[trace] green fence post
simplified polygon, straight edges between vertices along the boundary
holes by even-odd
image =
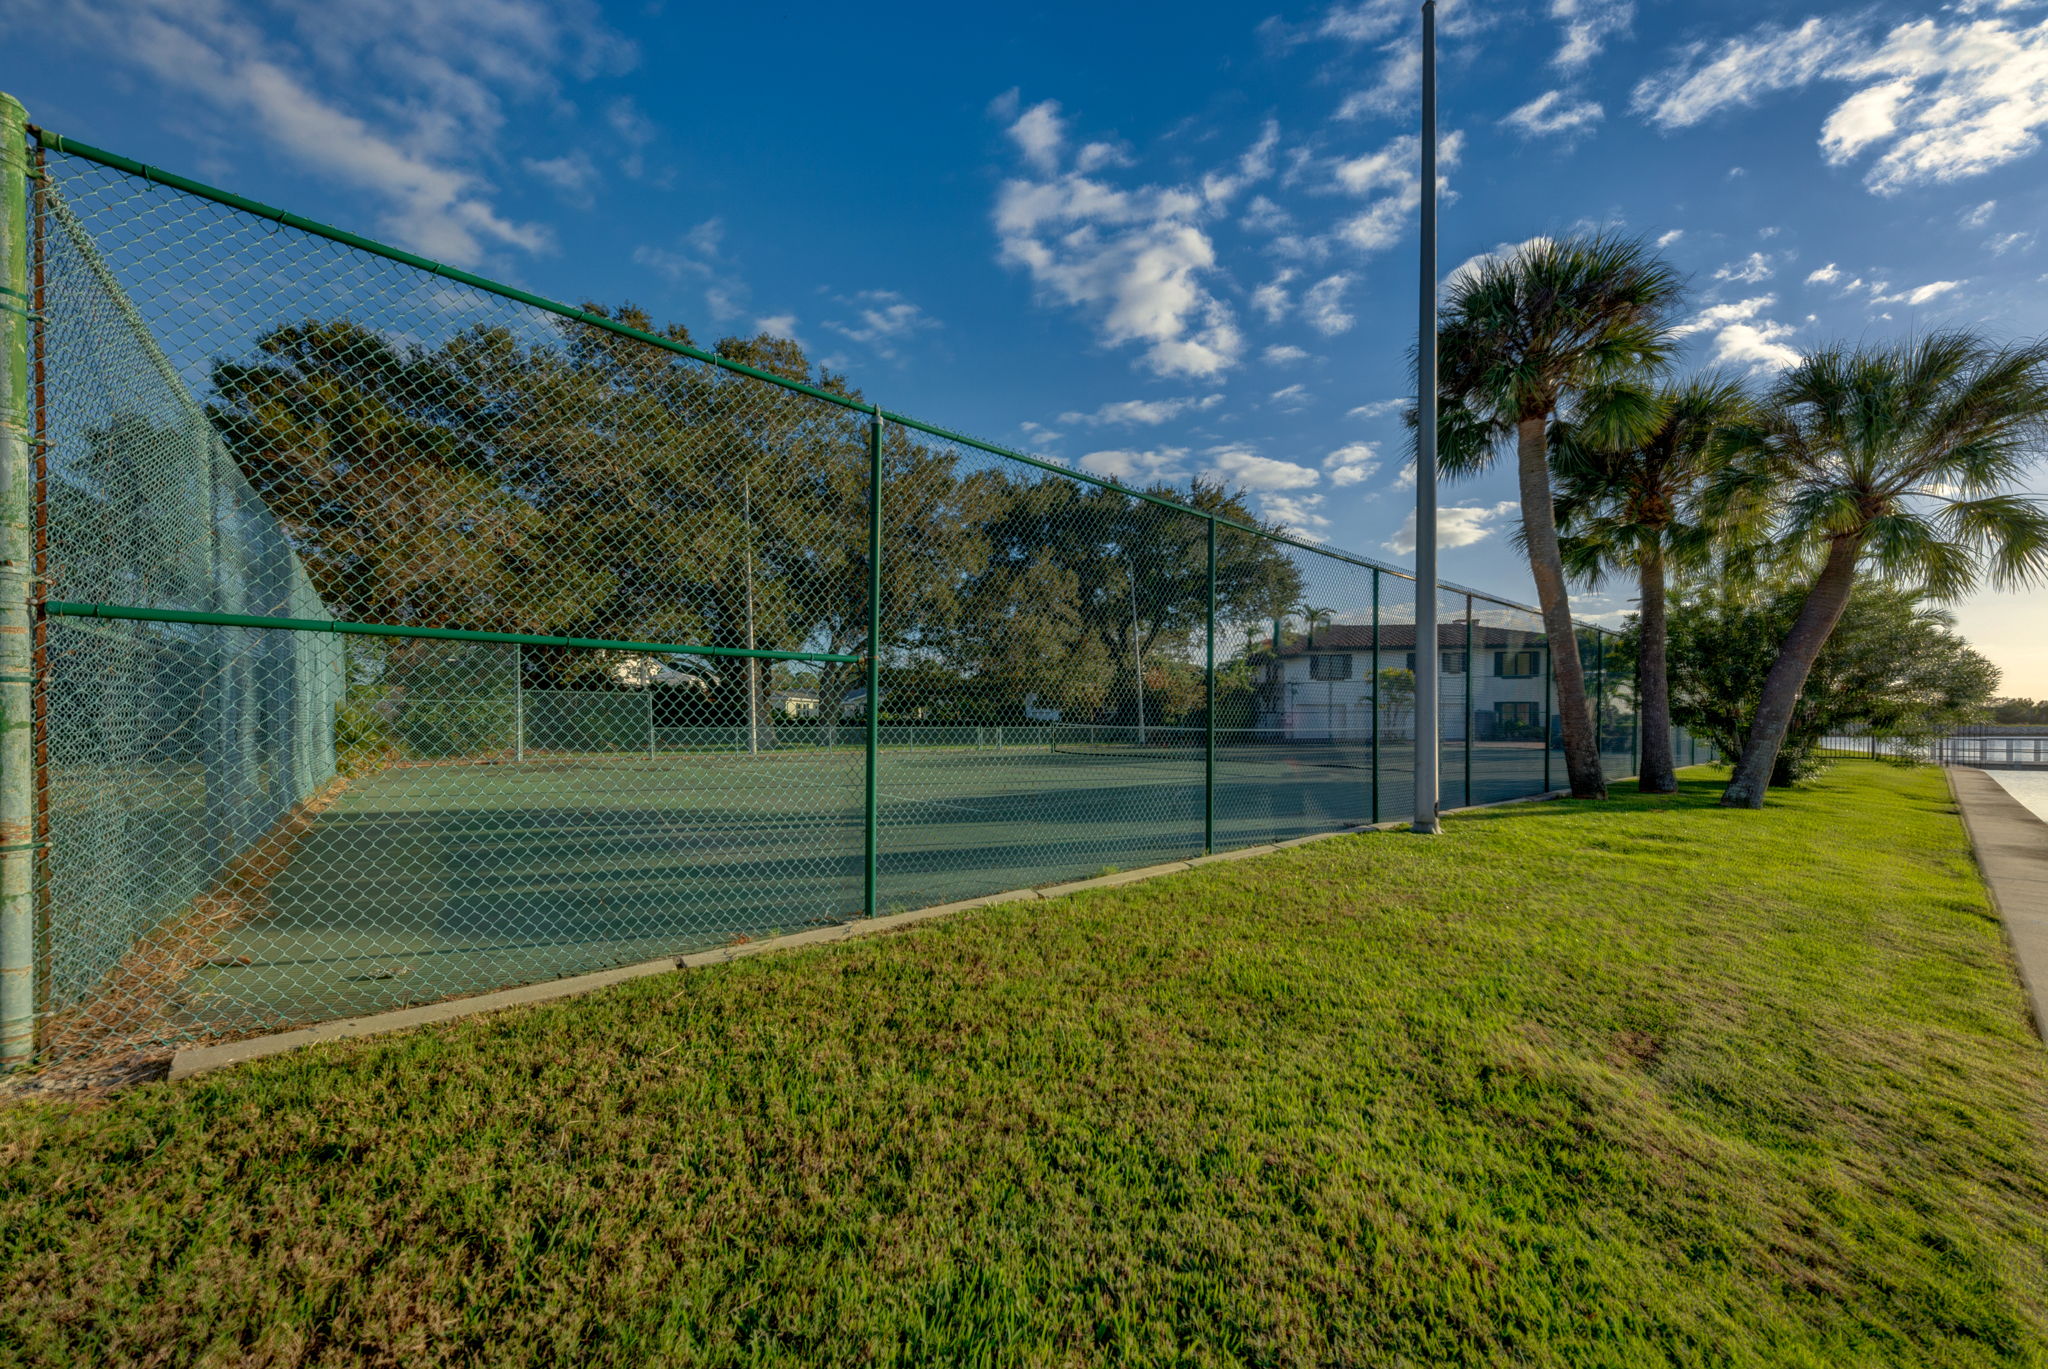
[[[27,118],[22,105],[0,92],[0,440],[0,1069],[27,1065],[35,1050],[36,831],[33,731],[34,597],[32,520],[34,497],[29,352],[34,299],[30,292]]]
[[[1634,686],[1634,712],[1632,716],[1632,746],[1631,753],[1632,763],[1639,780],[1642,753],[1641,682],[1641,665],[1640,650],[1639,648],[1632,663]]]
[[[1216,733],[1216,672],[1215,649],[1217,530],[1216,519],[1212,516],[1207,519],[1205,713],[1205,766],[1204,855],[1214,852],[1215,765]]]
[[[1551,732],[1555,720],[1554,697],[1554,667],[1555,645],[1546,635],[1542,734],[1543,754],[1543,792],[1548,793],[1553,789],[1551,755],[1552,751]]]
[[[1372,717],[1371,746],[1371,790],[1370,811],[1371,821],[1376,824],[1380,821],[1381,788],[1380,741],[1380,572],[1375,568],[1372,572],[1372,645],[1370,661]]]
[[[1464,718],[1463,801],[1465,806],[1471,807],[1474,740],[1474,682],[1476,670],[1473,647],[1473,626],[1474,598],[1468,593],[1466,602],[1464,648],[1465,663],[1464,682]]]
[[[865,758],[864,906],[867,917],[878,916],[878,760],[879,738],[879,658],[882,621],[882,547],[883,421],[878,410],[870,412],[869,443],[868,552],[868,604],[867,649],[864,667],[866,699]]]
[[[1604,782],[1604,725],[1606,698],[1605,687],[1605,650],[1602,638],[1602,630],[1595,627],[1596,659],[1595,729],[1596,737],[1596,756],[1601,757],[1600,765]]]

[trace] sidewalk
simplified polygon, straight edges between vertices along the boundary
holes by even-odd
[[[2048,1029],[2048,825],[2031,813],[1983,770],[1951,765],[1945,769],[1977,861],[2003,923],[2029,997],[2037,1033]]]

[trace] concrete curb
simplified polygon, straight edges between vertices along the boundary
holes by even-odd
[[[581,995],[639,978],[726,963],[751,956],[890,933],[969,910],[1126,885],[1219,863],[1250,859],[1337,837],[1407,829],[1406,821],[1364,825],[1048,886],[1010,891],[611,969],[594,973],[357,1018],[342,1019],[271,1035],[178,1050],[171,1061],[168,1078],[176,1080],[317,1044],[358,1038]],[[1569,792],[1556,790],[1447,812],[1460,813],[1552,800]]]
[[[1982,770],[1970,767],[1944,766],[1951,794],[1959,809],[1976,862],[2002,924],[2029,1002],[2035,1032],[2048,1040],[2048,829],[2047,825]]]

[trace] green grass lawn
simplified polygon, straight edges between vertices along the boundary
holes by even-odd
[[[586,999],[300,1054],[96,1104],[18,1104],[0,1116],[0,1362],[300,1365],[486,1363],[1951,1365],[2048,1363],[2048,1068],[1939,774],[1853,762],[1758,813],[1718,810],[1705,777],[1676,799],[1529,805],[1450,819],[1445,837],[1352,836],[1122,889],[984,910],[889,937],[636,982]]]

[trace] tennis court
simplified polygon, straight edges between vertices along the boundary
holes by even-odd
[[[219,953],[194,973],[181,998],[195,1016],[273,1025],[373,1011],[842,921],[862,912],[863,772],[860,750],[803,748],[765,753],[541,757],[517,764],[402,765],[350,782],[291,847],[253,918],[218,938]],[[1036,745],[1002,750],[903,746],[882,751],[878,773],[878,907],[890,912],[1202,854],[1205,768],[1198,754],[1067,751]],[[1373,819],[1370,750],[1306,746],[1291,755],[1222,752],[1218,759],[1214,846],[1222,850],[1361,825]],[[1537,745],[1475,746],[1475,790],[1526,792],[1543,759]],[[1411,753],[1388,745],[1380,756],[1381,819],[1406,816]],[[1462,776],[1462,753],[1452,748],[1446,771]]]

